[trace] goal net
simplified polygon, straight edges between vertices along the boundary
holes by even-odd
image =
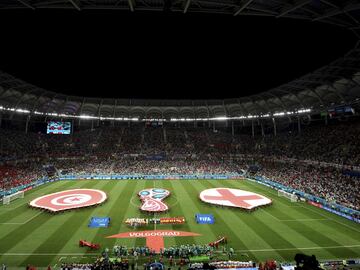
[[[10,202],[16,199],[20,198],[24,198],[24,191],[19,191],[15,193],[10,195],[6,196],[3,197],[3,203],[4,205],[9,204],[10,204]]]
[[[279,189],[278,192],[278,196],[287,198],[288,199],[292,202],[297,202],[298,200],[298,199],[297,195],[287,192],[283,190]]]

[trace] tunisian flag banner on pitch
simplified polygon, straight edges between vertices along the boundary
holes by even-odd
[[[212,204],[248,209],[252,209],[264,205],[270,204],[273,202],[269,198],[252,192],[238,189],[224,188],[214,188],[205,190],[200,193],[200,199],[205,202]]]
[[[55,212],[85,207],[99,204],[103,202],[107,199],[106,193],[100,190],[92,189],[74,189],[53,193],[37,198],[30,202],[30,205],[33,207],[45,209]]]

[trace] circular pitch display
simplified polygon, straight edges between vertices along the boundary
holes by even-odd
[[[212,204],[249,209],[255,208],[259,206],[270,204],[273,202],[270,199],[262,195],[258,194],[248,191],[238,189],[224,188],[214,188],[205,190],[200,193],[200,199],[205,202]]]
[[[49,210],[54,212],[84,207],[95,205],[99,204],[103,202],[107,199],[106,193],[100,190],[92,189],[73,189],[54,193],[50,194],[37,198],[30,202],[30,205],[37,208],[41,208]]]

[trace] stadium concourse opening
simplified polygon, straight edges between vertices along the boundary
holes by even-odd
[[[3,269],[109,270],[122,269],[226,269],[241,270],[360,269],[360,4],[351,0],[240,0],[96,0],[1,0],[0,5],[1,43],[0,82],[0,263]]]

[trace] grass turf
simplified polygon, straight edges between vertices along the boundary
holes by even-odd
[[[31,264],[36,266],[59,265],[65,261],[87,262],[93,260],[100,251],[92,251],[78,246],[79,239],[84,239],[101,244],[102,248],[109,247],[110,249],[116,244],[130,247],[145,245],[145,239],[105,239],[106,236],[133,230],[124,224],[124,220],[129,217],[140,217],[145,215],[140,213],[139,208],[140,202],[137,196],[139,190],[152,187],[162,187],[171,191],[172,195],[164,201],[170,206],[170,212],[159,216],[185,216],[187,222],[183,225],[157,225],[157,229],[170,229],[195,232],[203,235],[196,237],[165,237],[165,246],[179,245],[189,243],[206,244],[214,240],[220,235],[228,236],[228,247],[233,247],[236,251],[235,259],[246,260],[263,261],[267,259],[274,259],[278,261],[293,261],[294,255],[300,252],[310,255],[314,254],[319,259],[340,259],[360,257],[360,225],[304,203],[293,203],[286,199],[277,196],[277,191],[247,180],[127,180],[119,181],[97,180],[80,180],[78,181],[61,181],[45,185],[26,193],[24,199],[19,199],[6,206],[0,206],[0,262],[15,267]],[[93,188],[105,191],[108,195],[108,201],[100,207],[76,210],[55,215],[28,208],[27,203],[31,200],[42,195],[73,188]],[[273,205],[249,213],[236,209],[218,207],[200,202],[198,196],[203,189],[221,187],[237,188],[252,191],[267,196],[273,200]],[[86,227],[92,216],[111,216],[111,227],[96,229]],[[197,225],[193,216],[197,213],[213,213],[216,221],[214,225]],[[154,224],[136,230],[154,230]]]

